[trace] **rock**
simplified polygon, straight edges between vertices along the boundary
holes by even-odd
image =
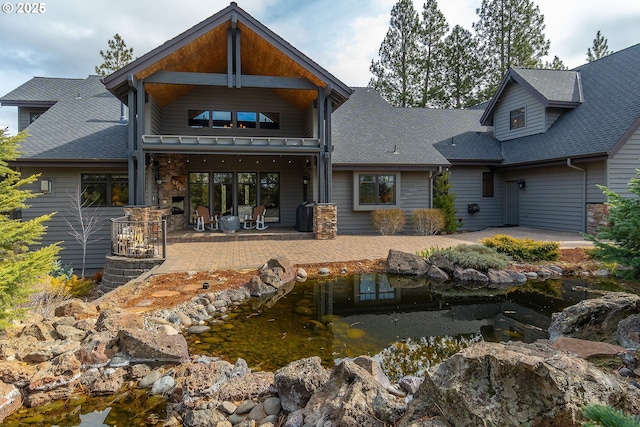
[[[229,401],[223,401],[220,406],[221,410],[229,415],[233,414],[236,410],[236,405],[233,403]]]
[[[275,397],[268,397],[268,398],[264,400],[263,404],[264,410],[267,415],[278,415],[282,407],[281,403],[279,398]]]
[[[374,377],[379,384],[386,389],[391,385],[389,379],[382,369],[379,363],[371,357],[365,356],[359,356],[353,360],[353,362],[364,369],[370,374]]]
[[[137,364],[133,366],[132,366],[130,370],[130,374],[131,378],[136,379],[143,378],[149,374],[150,372],[151,374],[151,369],[148,365],[144,364]]]
[[[304,425],[317,426],[329,425],[344,426],[374,426],[395,425],[404,413],[406,405],[390,393],[371,375],[367,371],[351,361],[345,360],[333,368],[329,379],[322,387],[313,394],[306,405],[301,411],[304,417]]]
[[[209,409],[187,409],[183,417],[182,424],[186,427],[216,427],[223,424],[217,424],[225,421],[225,416],[217,410],[207,408]]]
[[[633,314],[619,321],[616,331],[615,337],[618,342],[621,345],[626,348],[638,349],[640,346],[640,314]]]
[[[51,322],[46,322],[34,323],[24,327],[19,336],[22,337],[30,336],[35,338],[39,341],[47,341],[56,340],[60,338]]]
[[[278,425],[279,418],[275,415],[268,415],[263,419],[259,422],[259,426],[270,427],[274,427]]]
[[[270,295],[276,292],[276,288],[267,284],[261,280],[262,279],[254,275],[246,285],[249,292],[252,297],[261,297],[265,295]]]
[[[96,307],[79,299],[71,299],[65,301],[55,309],[55,316],[58,317],[72,316],[76,319],[80,319],[97,316],[98,314]]]
[[[229,363],[223,363],[216,362],[208,364],[200,363],[195,363],[191,364],[177,377],[177,381],[183,392],[183,400],[186,404],[190,405],[196,401],[200,397],[210,395],[218,391],[223,384],[227,381],[228,375],[232,369]],[[234,400],[232,399],[220,399],[223,400]]]
[[[235,413],[239,414],[240,415],[244,414],[248,414],[256,405],[253,401],[249,400],[244,400],[246,401],[241,402],[239,406],[236,409]]]
[[[248,414],[247,419],[255,421],[259,421],[265,418],[266,416],[263,405],[259,404],[254,406]]]
[[[64,340],[68,339],[74,341],[81,341],[87,336],[87,332],[83,330],[76,328],[72,326],[64,325],[59,325],[54,329],[59,337]]]
[[[538,278],[538,274],[535,272],[524,272],[525,276],[529,279],[533,279],[534,280]]]
[[[0,423],[8,416],[17,410],[22,406],[22,396],[18,388],[11,384],[7,384],[3,382],[0,382]]]
[[[122,387],[124,383],[124,378],[126,371],[122,368],[105,368],[101,375],[96,379],[90,387],[91,393],[98,395],[109,395],[117,393]]]
[[[552,314],[552,321],[548,329],[551,342],[561,336],[565,336],[595,341],[608,342],[614,344],[619,322],[636,313],[640,310],[640,296],[633,294],[611,292],[599,298],[584,300],[572,306],[568,307],[561,312]]]
[[[329,374],[325,368],[321,365],[321,359],[316,356],[295,361],[276,371],[274,378],[274,383],[281,401],[282,407],[289,412],[293,412],[304,407],[309,399],[317,389],[324,385],[329,378]]]
[[[77,321],[73,326],[78,329],[89,332],[95,331],[97,319],[95,318],[88,318],[86,319],[82,319]]]
[[[163,374],[160,370],[156,369],[147,374],[142,378],[138,381],[138,386],[142,388],[148,388],[152,386],[155,382],[161,378]]]
[[[489,278],[484,274],[472,268],[468,268],[464,269],[459,266],[455,266],[453,276],[455,280],[466,282],[476,282],[485,283],[489,281]]]
[[[36,365],[29,365],[18,362],[0,361],[0,381],[8,384],[12,384],[20,388],[26,388],[36,372]]]
[[[387,272],[394,274],[421,276],[425,275],[429,269],[429,265],[425,259],[415,254],[406,253],[394,250],[390,250],[387,259]]]
[[[413,421],[430,417],[443,416],[450,425],[498,425],[503,426],[536,425],[580,426],[582,421],[581,408],[590,403],[608,405],[615,401],[615,408],[628,413],[637,413],[640,409],[640,390],[634,390],[617,377],[603,372],[587,361],[556,349],[547,342],[539,341],[531,345],[519,342],[501,343],[480,342],[464,349],[438,365],[431,377],[427,376],[407,408],[406,414],[399,426],[411,426]]]
[[[172,376],[167,375],[162,377],[153,383],[150,393],[152,395],[168,395],[173,388],[176,384],[176,382]]]
[[[299,267],[296,272],[296,276],[299,278],[306,279],[308,276],[308,274],[304,268],[300,267]]]
[[[114,347],[117,341],[113,334],[108,331],[98,332],[88,335],[81,343],[81,348],[76,351],[75,355],[78,360],[80,360],[84,367],[96,367],[106,365],[111,357],[117,352],[113,347]]]
[[[323,267],[319,269],[319,275],[324,276],[329,275],[330,273],[330,269],[326,267]]]
[[[263,371],[250,373],[241,377],[232,377],[220,386],[217,396],[219,400],[231,400],[236,401],[248,397],[256,399],[266,395],[270,395],[271,387],[274,383],[274,374],[270,372],[264,372]]]
[[[172,335],[178,335],[179,333],[176,329],[169,325],[160,325],[158,328],[158,332],[162,334],[171,336]]]
[[[517,272],[509,270],[502,270],[488,269],[487,276],[491,284],[502,285],[510,285],[515,284],[522,283],[526,282],[526,276],[522,273]]]
[[[439,268],[440,269],[450,274],[453,273],[455,267],[452,261],[451,261],[440,253],[435,253],[428,258],[428,263]]]
[[[435,265],[430,265],[426,274],[427,277],[432,280],[439,283],[442,282],[449,280],[449,275],[443,270],[437,266]]]
[[[279,273],[274,271],[269,270],[260,274],[260,281],[269,286],[275,290],[279,289],[284,283],[281,279]]]
[[[304,418],[300,409],[297,411],[293,412],[288,415],[283,427],[302,427],[304,422]]]
[[[261,274],[268,270],[277,273],[279,278],[282,283],[287,283],[293,281],[296,277],[297,270],[296,270],[288,259],[283,257],[274,258],[265,263],[260,270]]]
[[[409,394],[415,394],[422,383],[423,382],[423,378],[412,376],[405,376],[399,380],[398,384],[402,390]]]
[[[122,309],[107,309],[101,313],[96,323],[96,331],[108,331],[116,334],[123,329],[144,329],[144,318],[138,314]]]
[[[587,359],[591,357],[604,356],[613,356],[625,352],[625,348],[607,343],[579,339],[566,337],[559,337],[552,345],[560,350],[576,354],[579,358]]]
[[[117,337],[119,341],[121,352],[127,356],[133,363],[148,362],[179,363],[185,362],[189,360],[188,346],[185,338],[181,335],[174,335],[172,336],[148,332],[135,329],[124,329],[119,331]]]
[[[203,326],[198,325],[200,326],[192,326],[188,328],[188,332],[192,334],[200,334],[209,331],[211,328],[209,326],[201,325]]]

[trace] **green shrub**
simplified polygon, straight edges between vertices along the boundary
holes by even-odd
[[[445,228],[445,218],[441,209],[416,209],[411,214],[411,220],[414,225],[415,232],[419,235],[435,235]]]
[[[640,427],[640,417],[636,416],[625,415],[622,411],[614,409],[610,406],[598,405],[594,404],[590,404],[582,408],[583,415],[591,421],[582,425],[585,427],[599,426],[612,427]]]
[[[517,261],[524,262],[549,261],[557,260],[560,255],[559,246],[558,242],[535,241],[532,239],[517,239],[504,234],[497,234],[490,238],[486,238],[482,240],[482,244],[497,251],[497,252],[507,254]]]
[[[373,225],[382,235],[392,235],[403,230],[405,222],[405,213],[400,209],[384,209],[382,210],[375,210],[371,212],[371,217]]]
[[[446,250],[437,246],[433,246],[428,248],[427,248],[417,251],[416,250],[416,255],[426,259],[435,254],[443,251]]]
[[[490,248],[480,245],[467,245],[463,244],[437,252],[437,255],[445,258],[454,264],[464,268],[472,268],[481,271],[487,271],[490,269],[505,269],[509,264],[510,260],[508,256],[501,254]]]
[[[455,203],[456,196],[451,190],[451,185],[449,181],[449,171],[444,171],[443,173],[436,177],[434,185],[434,199],[433,201],[434,207],[441,209],[445,219],[445,224],[443,230],[448,233],[455,232],[461,225],[455,215],[456,214]]]

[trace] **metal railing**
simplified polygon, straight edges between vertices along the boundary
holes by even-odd
[[[166,220],[156,221],[138,221],[130,220],[129,216],[111,219],[111,248],[112,255],[133,258],[166,258]]]

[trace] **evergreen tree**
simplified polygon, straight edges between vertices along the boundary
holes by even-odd
[[[119,34],[116,33],[113,39],[107,41],[109,49],[105,52],[100,49],[100,54],[104,61],[101,65],[95,67],[95,72],[99,75],[105,76],[123,67],[133,60],[133,48],[127,48],[126,44]]]
[[[418,86],[420,73],[419,24],[419,16],[413,6],[412,0],[399,0],[393,7],[391,11],[390,27],[379,49],[379,55],[380,59],[371,63],[370,70],[374,76],[370,81],[369,85],[374,88],[389,102],[394,106],[405,107],[416,105],[420,90]]]
[[[444,38],[449,28],[443,13],[438,9],[437,0],[428,0],[423,6],[422,19],[420,30],[420,38],[422,50],[421,66],[422,70],[422,96],[418,106],[423,107],[442,107],[446,104],[444,87],[445,85],[442,63],[444,58]]]
[[[22,133],[12,137],[7,136],[7,130],[0,129],[0,206],[3,211],[0,215],[0,326],[5,327],[8,321],[19,316],[21,312],[17,307],[26,301],[32,292],[32,287],[41,276],[51,271],[58,252],[60,248],[56,245],[52,245],[33,250],[29,247],[39,243],[46,228],[43,223],[51,218],[53,214],[46,215],[26,221],[12,218],[12,212],[28,208],[24,200],[35,196],[28,190],[19,189],[20,187],[34,182],[38,179],[38,175],[22,178],[20,173],[8,167],[8,162],[15,160],[18,155],[18,144],[26,135]]]
[[[445,219],[445,225],[443,229],[446,232],[451,233],[456,231],[460,225],[455,216],[456,213],[455,204],[456,195],[451,191],[451,186],[449,179],[450,174],[448,170],[445,171],[436,177],[434,187],[434,199],[433,201],[434,207],[441,210]]]
[[[443,58],[444,72],[446,84],[445,89],[448,107],[459,108],[466,108],[474,105],[482,101],[480,97],[480,90],[483,78],[483,66],[478,47],[478,42],[469,31],[457,24],[446,38]]]
[[[485,89],[488,96],[492,96],[508,68],[515,66],[533,68],[539,67],[542,63],[541,58],[548,54],[550,43],[544,35],[545,26],[544,17],[532,0],[483,0],[480,8],[476,10],[479,20],[472,25],[480,41],[480,49],[485,55],[487,66],[487,72],[486,76],[488,85]]]
[[[613,53],[613,51],[610,51],[608,47],[608,43],[607,39],[603,37],[599,29],[594,40],[592,48],[588,48],[587,53],[587,61],[591,62],[604,57]]]
[[[568,70],[568,66],[567,68],[562,61],[558,56],[554,56],[554,57],[553,61],[549,62],[545,62],[544,68],[546,69],[561,70]]]

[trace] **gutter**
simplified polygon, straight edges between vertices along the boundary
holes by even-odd
[[[582,231],[586,233],[586,213],[587,191],[587,170],[576,166],[572,163],[571,158],[566,158],[566,165],[570,168],[577,170],[583,173],[583,180],[582,203]]]

